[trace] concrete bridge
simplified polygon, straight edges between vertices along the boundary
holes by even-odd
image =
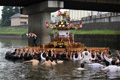
[[[0,5],[3,6],[18,6],[25,7],[21,9],[21,13],[24,14],[25,14],[29,15],[29,19],[28,24],[29,28],[29,32],[32,32],[38,35],[38,37],[39,37],[37,41],[38,45],[42,44],[46,44],[46,43],[50,42],[51,39],[50,34],[50,29],[48,29],[45,27],[45,23],[48,22],[50,22],[50,13],[59,9],[68,9],[85,10],[90,10],[101,11],[116,12],[120,12],[119,5],[120,7],[120,0],[28,0],[30,1],[26,0],[0,0]],[[31,43],[30,41],[32,40],[29,40],[29,43]]]

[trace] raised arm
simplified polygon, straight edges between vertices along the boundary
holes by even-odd
[[[45,60],[47,59],[43,57],[43,53],[41,53],[41,60]]]

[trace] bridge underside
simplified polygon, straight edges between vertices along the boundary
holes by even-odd
[[[30,1],[26,0],[9,0],[11,1],[7,0],[0,0],[0,5],[3,6],[20,6],[24,7],[29,6],[31,5],[40,3],[46,1],[63,1],[64,3],[64,8],[66,9],[70,9],[83,10],[87,10],[100,11],[115,12],[120,12],[119,5],[120,7],[120,0],[28,0]]]
[[[100,11],[113,12],[120,12],[120,8],[119,10],[120,4],[110,4],[102,3],[90,2],[86,2],[72,1],[64,1],[64,8],[69,9],[83,10],[87,10]]]

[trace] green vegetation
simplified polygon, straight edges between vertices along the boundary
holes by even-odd
[[[120,31],[110,30],[91,30],[87,31],[83,30],[76,30],[74,33],[74,30],[71,30],[70,33],[79,34],[120,34]],[[53,31],[50,32],[53,33]],[[55,30],[55,32],[56,32],[56,31]]]
[[[20,7],[8,6],[4,6],[2,10],[2,17],[1,22],[1,26],[10,26],[11,22],[11,16],[13,16],[15,14],[20,12]]]
[[[0,34],[23,34],[28,33],[28,28],[0,28]]]
[[[120,31],[110,30],[94,30],[88,31],[80,30],[76,30],[74,33],[77,34],[120,34]],[[70,32],[71,33],[73,33],[73,31],[72,29]]]
[[[55,32],[59,33],[57,30],[53,31],[55,30],[51,30],[51,34],[54,34]]]
[[[71,30],[70,33],[73,33],[74,31],[75,34],[120,34],[120,31],[108,30],[94,30],[88,31],[80,30],[76,30],[75,33],[74,30]],[[0,28],[0,34],[23,34],[28,33],[28,28]],[[51,30],[51,34],[54,34],[52,33],[57,32],[58,34],[58,31],[55,31]]]

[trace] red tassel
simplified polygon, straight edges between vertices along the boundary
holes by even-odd
[[[71,23],[70,23],[70,27],[71,29],[73,24]]]
[[[60,16],[61,15],[61,11],[58,11],[58,15]]]
[[[49,25],[47,21],[46,24],[46,28],[49,28]]]
[[[79,29],[83,28],[82,27],[82,23],[79,24]]]

